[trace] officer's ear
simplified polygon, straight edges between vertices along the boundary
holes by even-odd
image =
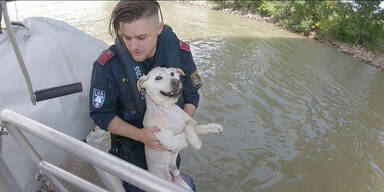
[[[149,78],[149,76],[147,75],[145,75],[141,77],[140,78],[137,82],[137,87],[139,91],[143,88],[145,88],[145,84]]]
[[[159,22],[157,25],[157,35],[160,35],[162,31],[164,26],[163,22]]]

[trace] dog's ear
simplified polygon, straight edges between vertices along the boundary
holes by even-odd
[[[144,75],[141,77],[140,78],[137,82],[137,87],[139,91],[143,88],[145,88],[145,83],[149,78],[149,76],[148,75]]]
[[[185,73],[179,68],[170,68],[173,70],[177,73],[178,73],[182,76],[185,76]]]

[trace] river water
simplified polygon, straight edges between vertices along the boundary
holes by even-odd
[[[189,148],[182,152],[182,170],[193,177],[198,191],[312,191],[347,192],[384,191],[384,101],[384,73],[326,46],[267,24],[249,20],[222,12],[182,5],[172,2],[161,2],[165,23],[170,25],[181,39],[189,42],[195,61],[204,85],[200,90],[201,98],[196,120],[201,123],[217,122],[224,126],[224,135],[202,135],[203,148],[197,151]],[[109,35],[107,29],[110,14],[116,2],[92,2],[86,1],[76,2],[51,2],[14,2],[8,3],[12,19],[17,20],[32,16],[44,16],[64,21],[97,38],[111,44],[113,41]]]

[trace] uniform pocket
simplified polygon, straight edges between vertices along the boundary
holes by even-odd
[[[145,156],[144,145],[142,144],[138,144],[137,142],[130,141],[122,143],[118,155],[118,157],[135,165],[144,169],[147,169],[146,161]]]
[[[140,145],[138,145],[132,148],[130,152],[130,161],[131,163],[144,169],[147,169],[146,159],[145,154],[144,145],[142,144]]]
[[[120,144],[118,152],[118,157],[125,160],[129,162],[131,162],[131,152],[134,147],[135,147],[134,142],[129,140],[125,138],[120,138]]]

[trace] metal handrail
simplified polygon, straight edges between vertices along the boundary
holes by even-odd
[[[74,154],[79,158],[118,177],[123,180],[146,191],[174,192],[181,191],[191,191],[157,177],[147,171],[120,159],[110,154],[106,153],[72,137],[58,131],[50,127],[33,120],[10,110],[5,109],[0,114],[0,120],[3,125],[5,125],[9,133],[14,137],[17,142],[31,158],[38,168],[52,175],[60,178],[86,191],[106,191],[106,190],[66,171],[41,159],[41,158],[36,151],[28,141],[20,130],[26,131],[42,139],[47,142]]]

